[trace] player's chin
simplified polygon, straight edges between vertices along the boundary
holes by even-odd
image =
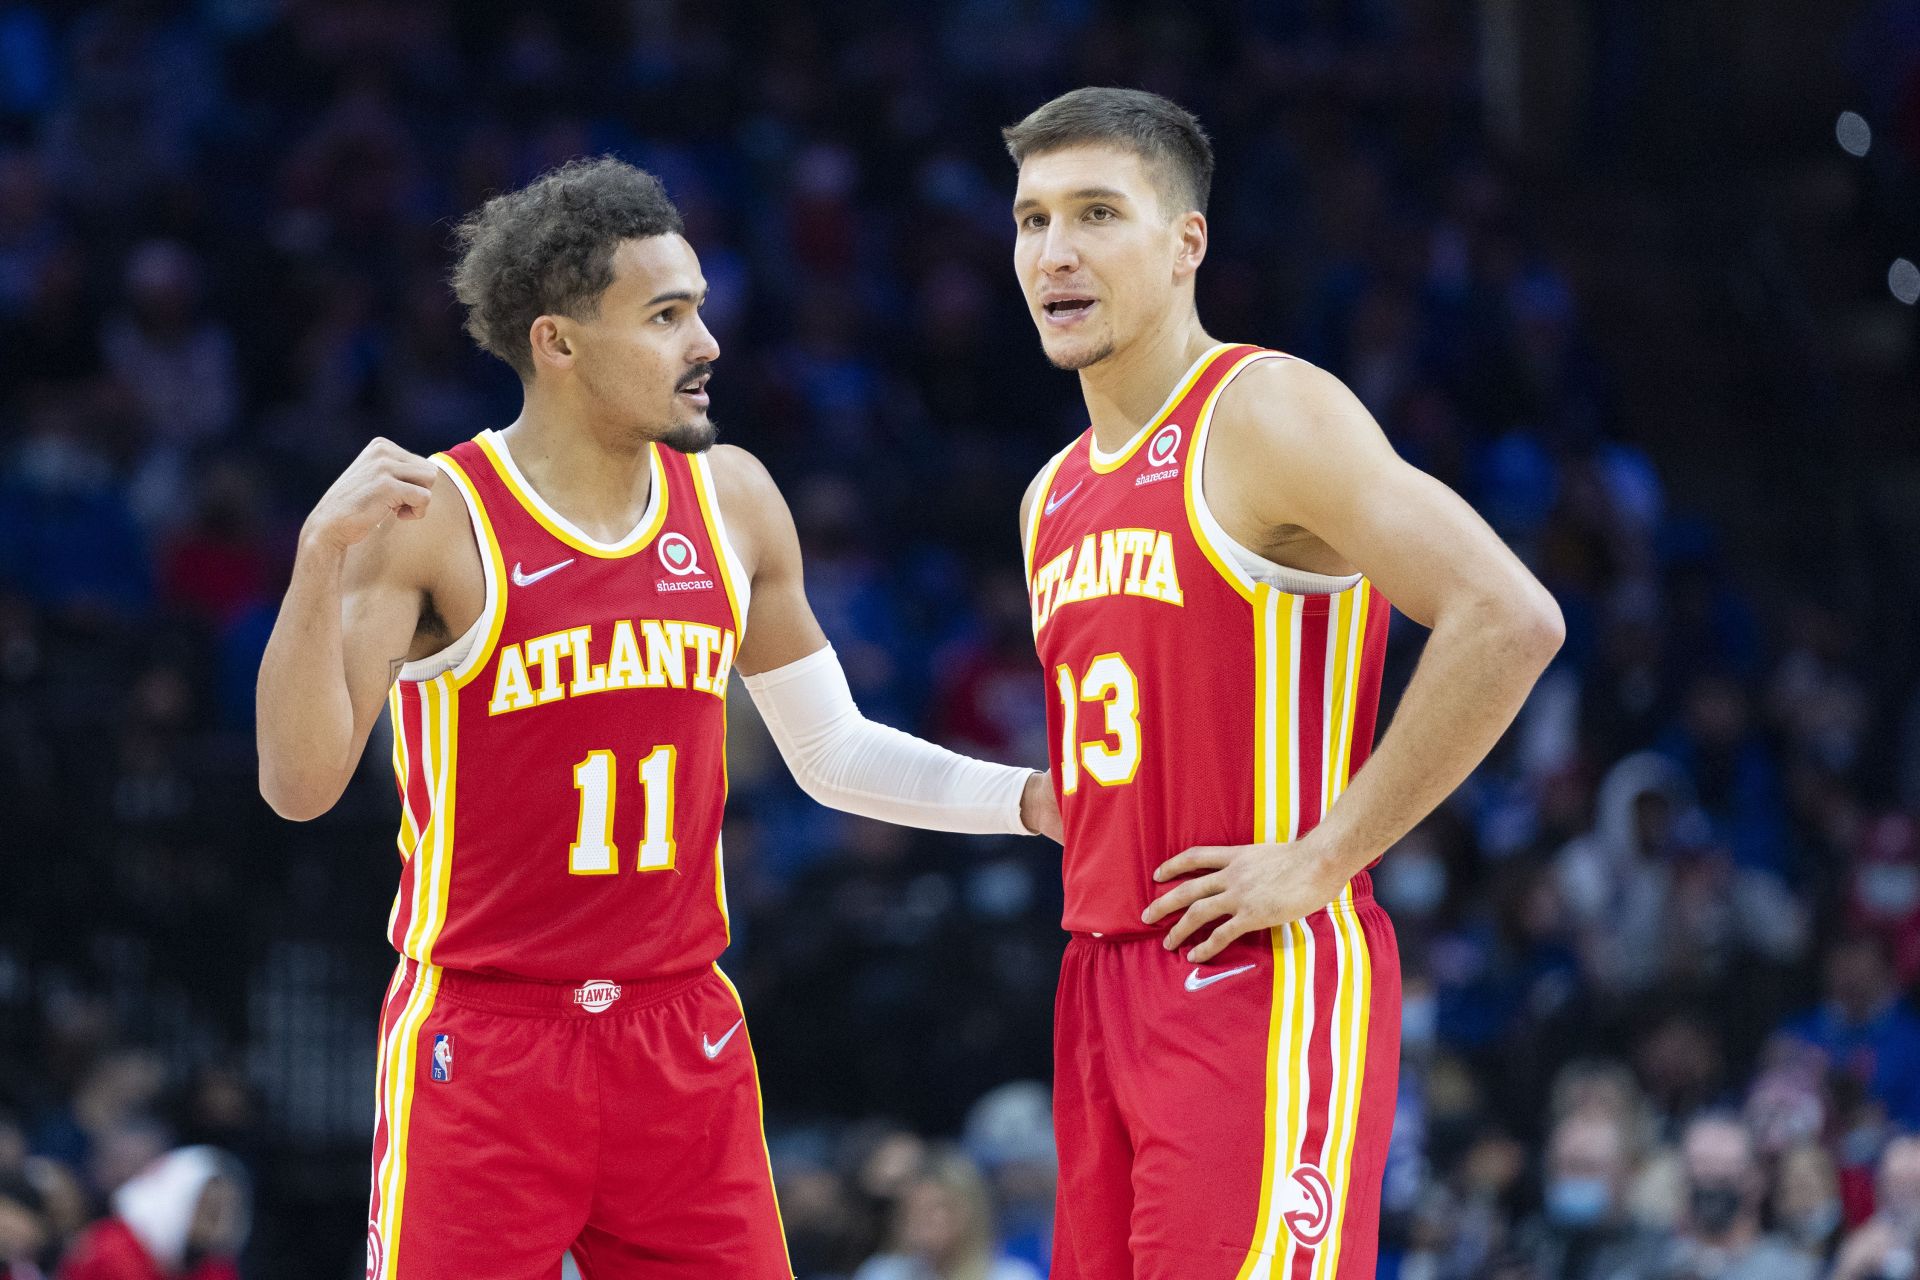
[[[1090,341],[1078,340],[1047,342],[1043,339],[1043,349],[1048,359],[1056,368],[1066,371],[1078,371],[1096,364],[1108,358],[1114,353],[1115,347],[1111,341]]]
[[[709,450],[717,440],[718,428],[707,414],[701,413],[695,417],[681,420],[670,426],[660,438],[660,443],[685,454],[697,454]]]

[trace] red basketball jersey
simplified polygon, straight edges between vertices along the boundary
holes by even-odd
[[[1213,407],[1228,382],[1255,360],[1290,357],[1250,346],[1219,346],[1184,376],[1166,405],[1116,457],[1097,453],[1090,428],[1048,465],[1027,520],[1025,552],[1036,645],[1048,682],[1051,753],[1065,826],[1065,928],[1112,936],[1152,931],[1139,918],[1156,892],[1151,873],[1162,861],[1191,846],[1291,841],[1312,828],[1371,750],[1389,605],[1363,577],[1338,590],[1314,590],[1312,575],[1273,574],[1293,590],[1254,577],[1231,556],[1225,536],[1200,499],[1201,462]],[[1342,896],[1365,887],[1363,870]]]
[[[467,502],[489,582],[474,649],[455,668],[428,679],[398,681],[390,700],[402,811],[401,880],[388,931],[394,948],[423,964],[556,982],[636,980],[698,969],[715,960],[729,940],[719,838],[726,791],[724,700],[747,606],[745,578],[727,544],[707,460],[653,445],[651,503],[639,526],[618,545],[596,542],[546,505],[521,476],[498,435],[488,432],[435,457]]]

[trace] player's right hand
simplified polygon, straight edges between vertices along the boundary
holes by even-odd
[[[326,492],[307,519],[302,536],[342,552],[367,537],[389,518],[417,519],[426,514],[437,470],[432,463],[383,438],[374,438]]]

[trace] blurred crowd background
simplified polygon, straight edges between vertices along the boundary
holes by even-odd
[[[0,1276],[113,1280],[130,1241],[176,1274],[336,1280],[361,1274],[376,1025],[397,807],[380,742],[338,809],[306,826],[277,821],[255,792],[251,688],[303,515],[373,434],[427,453],[516,415],[518,383],[466,341],[446,281],[450,219],[573,155],[614,152],[664,177],[712,284],[715,420],[768,463],[797,511],[813,601],[868,714],[1012,762],[1044,760],[1044,692],[1030,647],[1014,523],[1024,482],[1083,422],[1075,380],[1045,365],[1011,275],[1011,172],[996,130],[1077,84],[1146,86],[1198,112],[1220,154],[1200,308],[1212,333],[1296,351],[1346,379],[1406,456],[1465,494],[1555,591],[1568,643],[1495,756],[1378,871],[1405,957],[1404,1064],[1385,1203],[1382,1273],[1407,1280],[1908,1277],[1920,1242],[1920,946],[1920,363],[1908,256],[1920,252],[1920,3],[1896,0],[1300,0],[749,3],[294,0],[0,1]],[[1053,1172],[1047,1091],[1051,991],[1059,952],[1057,850],[1039,841],[945,839],[842,818],[801,798],[738,698],[727,845],[736,942],[725,962],[748,999],[793,1258],[803,1280],[1028,1280],[1045,1271]],[[1387,703],[1419,657],[1420,629],[1398,621]]]

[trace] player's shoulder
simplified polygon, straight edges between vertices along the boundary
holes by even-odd
[[[1028,517],[1034,503],[1039,500],[1050,476],[1056,471],[1065,456],[1079,440],[1077,436],[1075,441],[1070,442],[1050,457],[1036,472],[1027,486],[1020,503],[1020,519],[1022,530],[1026,528]]]
[[[750,451],[733,444],[715,444],[706,454],[717,497],[732,517],[737,506],[742,517],[750,519],[773,503],[783,502],[778,486],[762,461]]]
[[[1265,349],[1236,374],[1221,393],[1220,411],[1238,407],[1243,410],[1265,407],[1298,407],[1352,396],[1346,384],[1335,375],[1306,359],[1289,353]]]
[[[1371,425],[1371,418],[1354,393],[1339,377],[1307,360],[1277,352],[1284,358],[1257,359],[1240,370],[1221,392],[1213,417],[1215,436],[1231,449],[1234,441],[1257,441],[1269,445],[1311,447],[1329,445],[1356,425]]]

